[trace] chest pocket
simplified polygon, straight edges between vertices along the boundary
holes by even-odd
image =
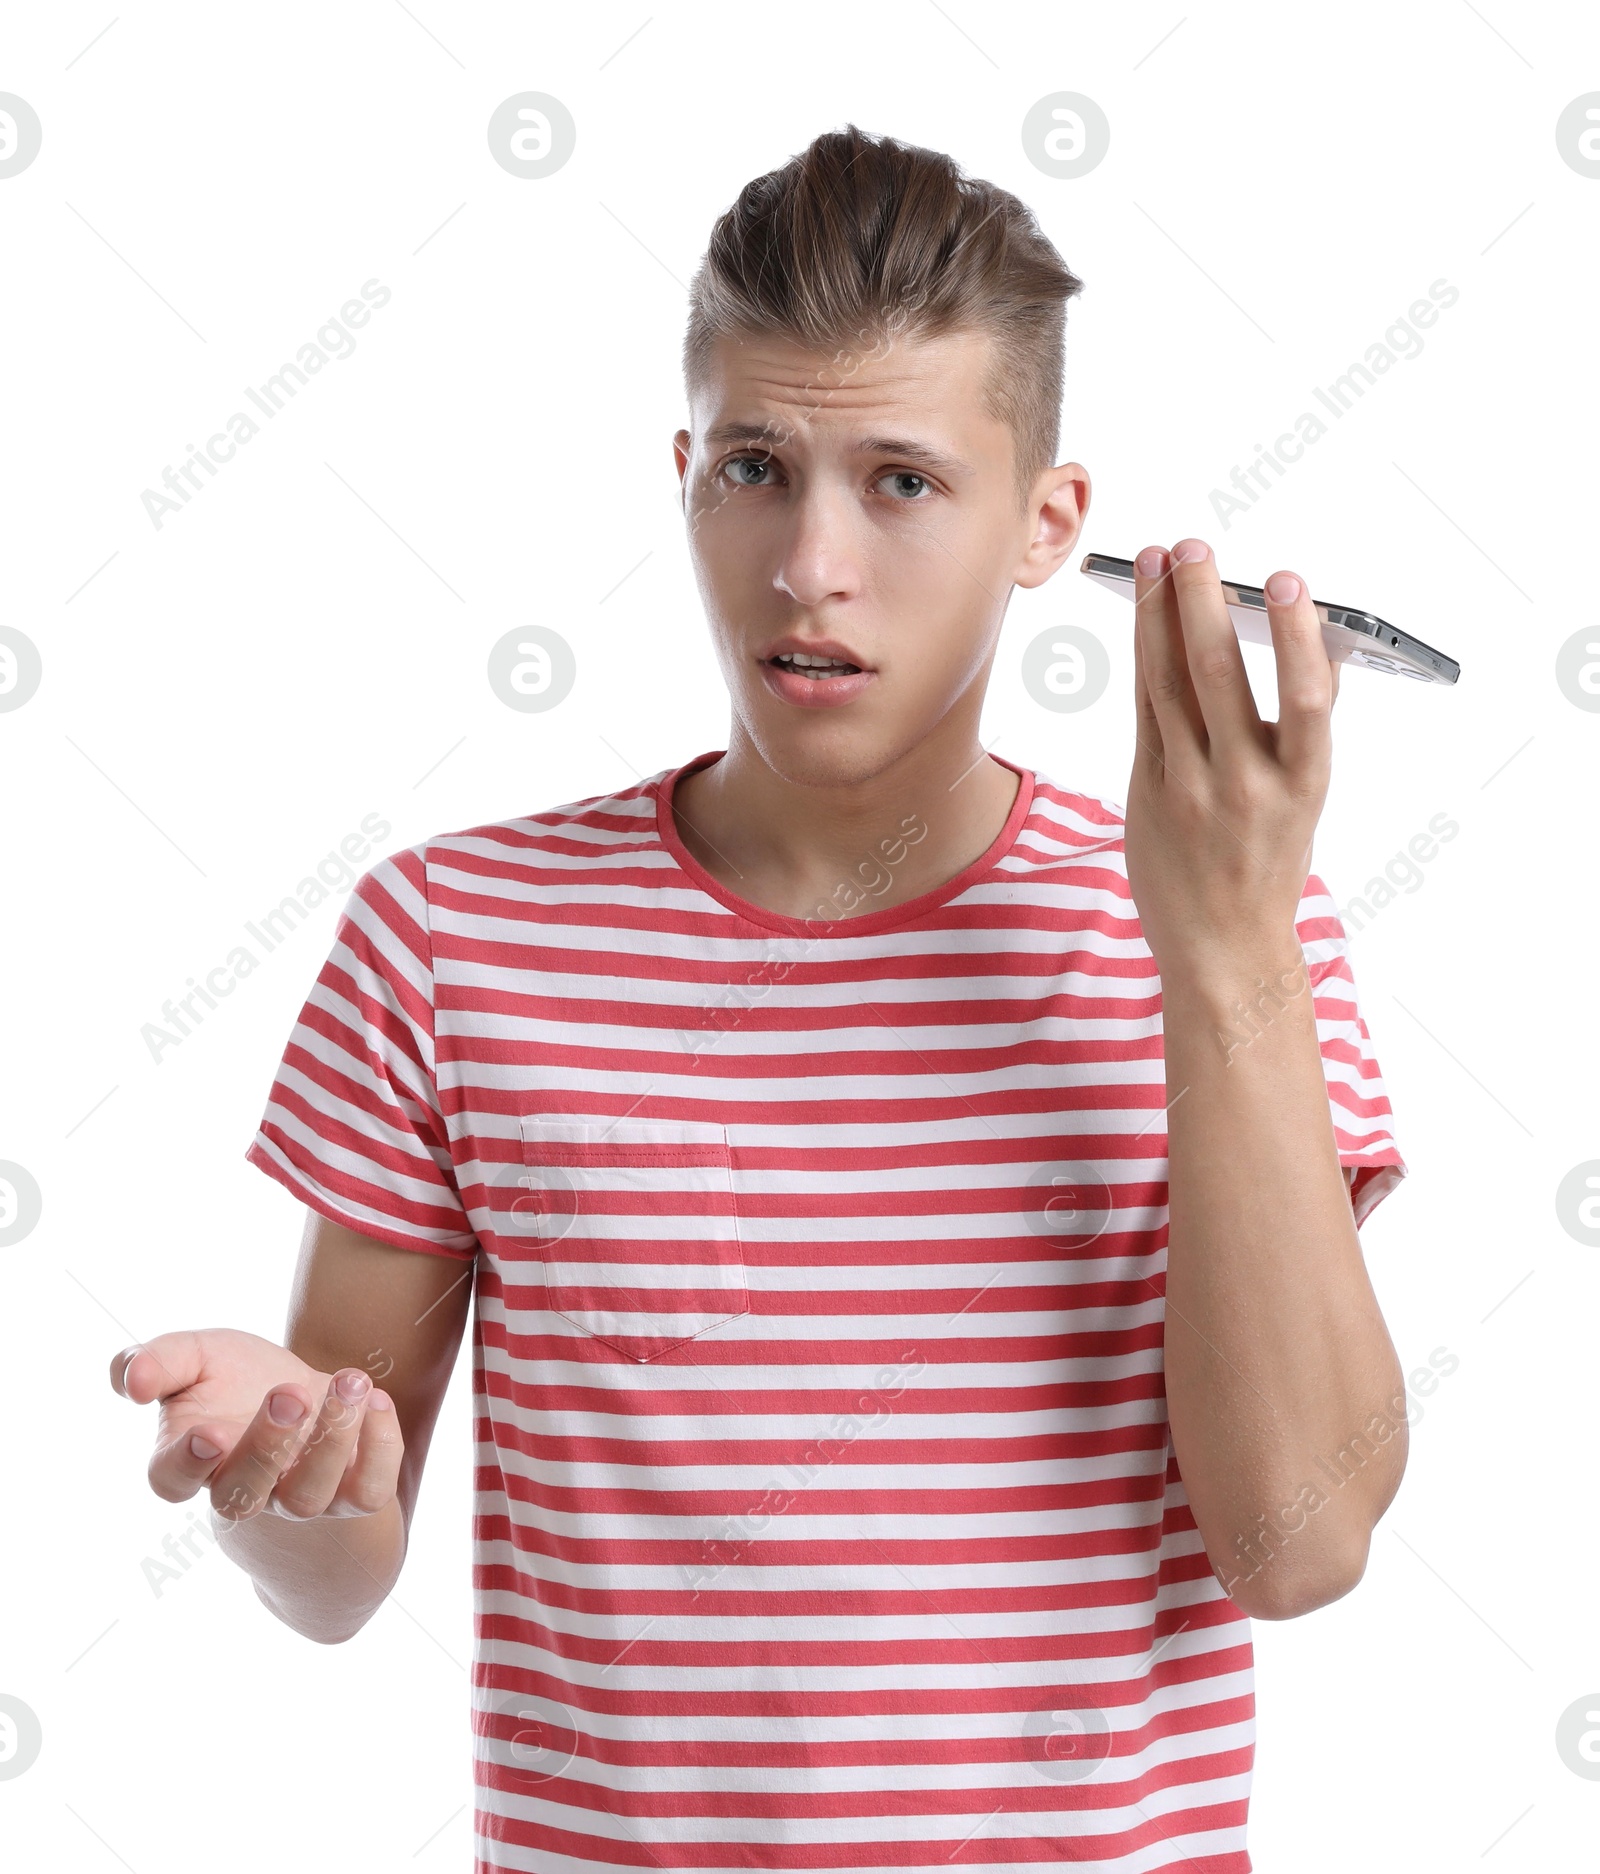
[[[750,1310],[726,1129],[711,1123],[525,1115],[520,1117],[525,1192],[512,1203],[517,1241],[537,1253],[543,1265],[548,1307],[590,1336],[637,1363],[651,1360]]]

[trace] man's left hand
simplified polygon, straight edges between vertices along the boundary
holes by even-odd
[[[1191,537],[1166,550],[1148,546],[1136,559],[1135,675],[1137,742],[1126,812],[1126,855],[1130,886],[1145,938],[1163,975],[1268,954],[1292,944],[1297,908],[1309,869],[1312,840],[1331,776],[1331,710],[1339,672],[1323,646],[1321,626],[1304,581],[1290,571],[1275,572],[1264,585],[1278,678],[1279,719],[1264,723],[1258,713],[1214,558],[1205,542]]]

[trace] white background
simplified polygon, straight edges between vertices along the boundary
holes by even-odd
[[[1572,97],[1600,87],[1600,21],[1574,7],[1171,5],[540,7],[371,3],[129,7],[67,4],[12,13],[0,76],[43,120],[41,156],[0,188],[5,607],[45,663],[39,694],[0,721],[6,899],[0,1152],[39,1180],[43,1221],[0,1255],[6,1454],[0,1688],[39,1713],[44,1753],[0,1792],[11,1866],[143,1874],[177,1865],[461,1870],[470,1864],[468,1353],[455,1373],[398,1594],[350,1645],[320,1649],[279,1626],[214,1550],[156,1595],[143,1565],[202,1512],[155,1499],[144,1476],[155,1420],[110,1392],[112,1353],[166,1329],[228,1324],[280,1338],[302,1212],[243,1158],[291,1024],[328,948],[341,890],[158,1065],[140,1032],[373,811],[393,826],[380,850],[605,791],[725,743],[725,706],[688,567],[669,441],[685,414],[678,364],[687,283],[714,219],[747,181],[846,120],[939,149],[1026,199],[1087,289],[1070,311],[1064,446],[1096,483],[1084,547],[1122,555],[1196,531],[1240,580],[1292,566],[1319,596],[1374,610],[1461,659],[1455,691],[1347,672],[1316,867],[1343,904],[1442,811],[1461,831],[1353,941],[1354,967],[1412,1175],[1363,1232],[1368,1264],[1407,1372],[1444,1346],[1460,1366],[1421,1406],[1407,1477],[1351,1596],[1292,1624],[1255,1623],[1260,1734],[1249,1842],[1262,1873],[1398,1866],[1550,1871],[1593,1851],[1600,1793],[1556,1754],[1559,1714],[1600,1687],[1592,1556],[1595,1255],[1557,1222],[1557,1183],[1600,1150],[1594,1098],[1595,756],[1600,724],[1556,687],[1556,649],[1592,620],[1597,182],[1559,160],[1553,126]],[[1130,606],[1068,570],[1010,607],[984,737],[1064,785],[1122,799],[1131,749]],[[139,500],[372,277],[393,291],[357,341],[158,531]],[[1460,300],[1253,509],[1223,530],[1209,498],[1441,277]],[[1022,648],[1062,621],[1097,631],[1112,653],[1111,689],[1082,714],[1047,714],[1019,683]],[[527,622],[560,630],[578,653],[576,689],[548,716],[513,713],[485,682],[488,647]],[[549,179],[516,180],[490,160],[484,129],[502,98],[532,88],[560,97],[577,121],[576,155]],[[1018,136],[1028,107],[1057,89],[1088,93],[1111,120],[1110,155],[1076,181],[1042,175]]]

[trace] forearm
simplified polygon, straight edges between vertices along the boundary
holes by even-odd
[[[399,1576],[406,1549],[406,1527],[399,1498],[393,1498],[379,1510],[367,1516],[319,1517],[301,1522],[265,1513],[235,1523],[212,1511],[212,1523],[220,1549],[252,1577],[259,1597],[279,1619],[305,1637],[326,1644],[351,1638],[381,1605]]]
[[[1170,1224],[1165,1337],[1166,1386],[1174,1452],[1208,1556],[1221,1582],[1247,1612],[1285,1618],[1337,1598],[1360,1577],[1373,1527],[1396,1490],[1405,1462],[1404,1379],[1367,1273],[1333,1134],[1306,964],[1292,929],[1281,940],[1163,975],[1169,1142]],[[1367,1454],[1352,1472],[1342,1460],[1355,1439]],[[1367,1429],[1377,1418],[1387,1430],[1378,1440]]]

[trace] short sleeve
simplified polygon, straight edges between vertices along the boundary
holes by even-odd
[[[342,910],[331,950],[292,1029],[258,1130],[244,1156],[320,1214],[392,1246],[472,1260],[478,1247],[457,1187],[435,1076],[432,946],[423,851],[419,846],[381,859],[358,878]]]
[[[1391,1108],[1371,1038],[1358,1003],[1345,930],[1333,900],[1322,880],[1313,873],[1306,881],[1297,915],[1297,930],[1307,961],[1323,1067],[1341,1166],[1353,1169],[1350,1198],[1358,1227],[1408,1173],[1393,1134]]]

